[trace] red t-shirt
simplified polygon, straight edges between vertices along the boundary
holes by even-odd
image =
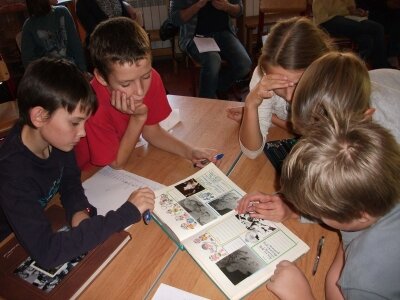
[[[108,89],[100,83],[94,78],[91,83],[96,94],[99,105],[95,114],[88,119],[85,125],[86,133],[86,137],[82,138],[75,148],[78,165],[81,169],[86,169],[89,165],[104,166],[109,164],[115,160],[119,147],[122,138],[128,125],[130,116],[119,111],[112,106],[110,100],[111,95]],[[151,83],[143,102],[148,108],[147,119],[144,126],[157,124],[168,117],[172,110],[168,102],[163,84],[159,74],[152,68],[151,77]]]

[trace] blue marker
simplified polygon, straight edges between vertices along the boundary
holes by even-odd
[[[143,220],[146,225],[148,225],[150,223],[151,219],[151,215],[150,210],[146,210],[143,214]]]

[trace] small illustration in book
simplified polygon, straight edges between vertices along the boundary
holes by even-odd
[[[236,215],[237,219],[249,230],[244,234],[244,240],[247,244],[251,246],[256,243],[263,239],[267,236],[274,232],[277,228],[272,225],[274,224],[267,221],[250,217],[248,214],[243,214],[241,215]]]
[[[47,293],[54,289],[71,270],[83,259],[85,255],[82,255],[58,267],[51,270],[38,267],[36,263],[29,257],[24,261],[14,270],[14,274],[41,290]]]
[[[219,260],[223,257],[227,255],[228,255],[228,253],[208,232],[197,237],[194,241],[196,244],[200,244],[202,250],[210,254],[209,257],[210,261],[214,262]]]
[[[241,198],[241,197],[238,193],[234,191],[230,191],[215,200],[208,203],[211,207],[212,207],[221,215],[223,215],[235,209],[237,205],[237,203]]]
[[[193,195],[205,189],[202,185],[193,178],[190,179],[182,183],[175,186],[175,188],[179,191],[186,197]]]
[[[265,263],[255,254],[252,251],[249,247],[243,246],[227,256],[222,259],[216,263],[221,270],[234,285],[236,285],[245,279],[264,267]]]
[[[190,197],[188,197],[180,201],[179,203],[200,225],[204,225],[217,218],[217,216],[213,213],[211,209],[207,207],[202,203],[200,201],[196,200],[194,196]]]

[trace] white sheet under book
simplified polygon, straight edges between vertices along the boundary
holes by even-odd
[[[152,300],[172,300],[170,299],[179,300],[208,300],[208,299],[185,291],[165,284],[161,283],[159,287],[153,297]]]

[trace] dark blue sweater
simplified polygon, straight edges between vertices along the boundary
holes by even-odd
[[[66,212],[67,221],[70,222],[74,214],[91,206],[84,193],[80,178],[80,171],[77,166],[73,151],[65,152],[53,148],[49,158],[41,159],[34,155],[21,141],[21,127],[16,125],[0,148],[0,209],[0,239],[13,231],[20,243],[37,263],[46,268],[57,266],[92,249],[105,240],[115,232],[120,231],[141,219],[141,215],[137,208],[128,201],[115,211],[111,211],[105,216],[94,216],[81,222],[78,226],[66,232],[53,232],[50,224],[44,213],[44,209],[50,200],[58,193],[60,194],[61,202]]]

